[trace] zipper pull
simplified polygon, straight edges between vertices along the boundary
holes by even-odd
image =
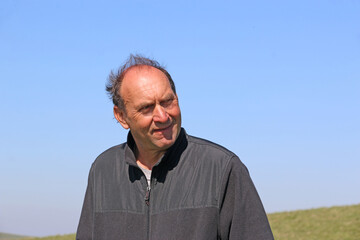
[[[151,188],[148,186],[146,191],[145,200],[146,205],[149,206],[150,202],[149,204],[150,198],[150,194]]]

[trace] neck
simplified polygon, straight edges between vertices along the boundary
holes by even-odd
[[[142,150],[137,147],[136,148],[135,155],[137,160],[137,164],[138,164],[142,167],[149,170],[152,170],[153,166],[158,162],[165,152],[166,151],[155,151],[157,152],[146,151]]]

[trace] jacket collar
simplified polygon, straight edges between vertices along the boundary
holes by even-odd
[[[179,155],[184,151],[187,145],[187,135],[185,129],[181,128],[179,135],[175,142],[166,152],[160,160],[155,166],[161,165],[166,163],[172,165],[168,159],[171,159],[174,154]],[[136,144],[133,137],[131,133],[131,131],[129,131],[127,138],[127,142],[125,148],[125,160],[128,164],[133,166],[137,166],[136,160],[135,153]]]

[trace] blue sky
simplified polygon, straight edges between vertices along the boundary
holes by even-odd
[[[360,203],[360,108],[360,3],[354,0],[304,1],[119,1],[75,1],[63,0],[43,1],[5,0],[0,2],[0,110],[1,114],[0,137],[0,231],[39,236],[75,232],[80,214],[89,169],[96,156],[106,149],[124,141],[127,133],[113,118],[111,101],[107,98],[104,88],[109,71],[118,69],[131,52],[154,58],[167,67],[176,84],[183,116],[183,126],[189,134],[209,139],[226,147],[236,153],[248,167],[267,212],[271,212]]]

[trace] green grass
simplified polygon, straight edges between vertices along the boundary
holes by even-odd
[[[273,233],[276,240],[356,240],[360,240],[360,203],[359,205],[325,208],[276,213],[270,214],[268,216]]]
[[[74,240],[75,238],[75,234],[69,234],[65,235],[59,235],[46,237],[38,238],[26,238],[20,240]]]
[[[0,240],[15,240],[22,239],[26,236],[14,235],[15,234],[0,233]]]
[[[305,210],[287,212],[273,213],[268,215],[271,227],[273,231],[276,240],[360,240],[360,204],[356,205]],[[75,240],[75,234],[70,234],[68,235],[61,235],[38,238],[22,238],[22,240]],[[6,238],[2,238],[0,233],[0,240],[4,240]],[[7,238],[13,240],[17,238]]]

